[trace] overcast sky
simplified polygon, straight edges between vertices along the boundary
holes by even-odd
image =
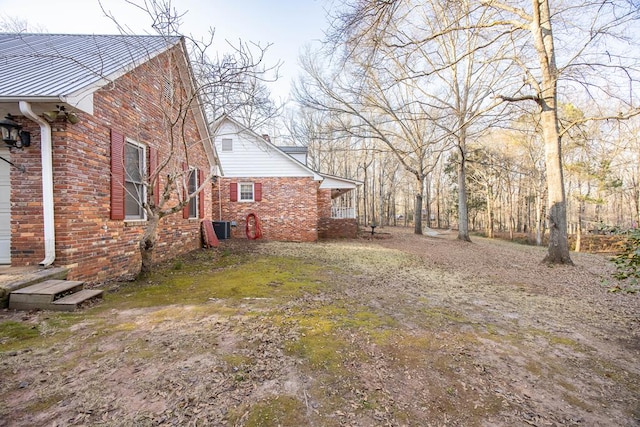
[[[267,64],[274,64],[279,60],[284,61],[280,81],[270,87],[276,97],[287,98],[291,81],[298,76],[298,55],[303,46],[323,38],[323,31],[328,27],[325,9],[330,8],[334,0],[172,0],[172,6],[180,12],[186,12],[181,29],[183,34],[203,37],[212,26],[216,31],[214,42],[219,46],[225,46],[225,39],[235,42],[239,40],[273,44],[267,54]],[[15,18],[28,22],[31,28],[53,33],[104,34],[118,34],[117,28],[113,22],[104,16],[97,0],[0,0],[0,20]],[[153,32],[150,20],[124,0],[102,0],[103,6],[117,18],[118,22],[129,27],[132,33],[145,34]],[[140,5],[144,0],[132,0]]]

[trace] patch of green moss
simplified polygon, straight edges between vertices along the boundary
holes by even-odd
[[[430,324],[433,324],[439,326],[445,323],[452,323],[456,324],[465,323],[469,323],[469,320],[460,314],[442,307],[431,307],[420,311],[425,317],[426,321]]]
[[[551,333],[551,332],[546,331],[532,328],[526,332],[533,334],[535,336],[545,337],[551,345],[561,345],[569,348],[576,351],[586,351],[583,345],[572,339],[566,337],[562,337]]]
[[[146,320],[151,323],[157,324],[169,321],[171,322],[182,321],[197,321],[210,316],[222,316],[227,317],[237,313],[237,309],[226,307],[218,307],[210,305],[171,305],[171,306],[160,308],[154,311],[147,316]]]
[[[23,349],[29,347],[36,347],[52,346],[69,338],[72,334],[70,328],[82,319],[77,314],[69,313],[51,313],[48,317],[36,324],[11,321],[4,322],[0,322],[0,351],[6,351]]]
[[[199,269],[192,265],[185,264],[181,270],[165,271],[148,276],[145,280],[133,282],[124,286],[117,292],[106,297],[106,307],[149,307],[176,304],[198,304],[217,299],[227,299],[236,300],[256,298],[273,298],[277,299],[288,298],[307,292],[313,293],[317,292],[322,283],[322,271],[318,266],[293,259],[273,257],[264,257],[251,260],[233,269],[213,270],[201,265]]]
[[[123,322],[112,326],[112,331],[115,332],[128,332],[136,330],[139,326],[134,322]]]
[[[392,318],[388,316],[382,316],[367,309],[362,307],[355,307],[355,309],[345,321],[344,326],[351,328],[356,328],[371,333],[376,332],[382,328],[393,328],[397,327],[397,322]]]
[[[610,361],[602,359],[596,359],[585,362],[585,368],[602,377],[607,378],[632,390],[638,394],[640,393],[640,375],[627,370],[616,364]]]
[[[246,422],[242,423],[247,427],[296,427],[310,425],[306,415],[306,408],[304,404],[296,398],[289,396],[276,396],[261,401],[249,407],[245,406],[240,407],[230,418],[234,421],[246,415]]]
[[[562,396],[564,401],[575,407],[580,408],[586,411],[591,412],[595,409],[590,405],[589,405],[581,399],[574,394],[572,393],[563,393]]]
[[[0,350],[3,351],[12,350],[16,348],[20,348],[28,343],[41,336],[37,325],[13,321],[0,322]]]
[[[150,347],[148,341],[141,339],[136,339],[136,340],[128,342],[126,346],[123,351],[124,355],[127,360],[150,360],[157,356],[157,351]]]
[[[25,408],[28,413],[36,413],[41,412],[47,410],[64,400],[65,396],[60,393],[53,393],[53,394],[46,396],[39,397],[33,401]]]
[[[357,354],[356,349],[351,347],[345,338],[345,333],[356,330],[360,333],[368,334],[373,340],[392,335],[391,331],[397,322],[387,316],[380,316],[364,307],[347,303],[343,301],[338,301],[331,304],[327,304],[316,308],[303,310],[294,315],[290,314],[279,320],[289,326],[299,327],[300,336],[297,341],[286,343],[285,348],[288,352],[306,360],[312,369],[323,369],[326,373],[343,374],[343,362],[347,355],[351,357],[358,357],[363,356]]]
[[[433,356],[439,345],[435,337],[426,333],[418,336],[399,333],[394,336],[390,336],[391,340],[381,346],[385,353],[390,355],[393,359],[398,361],[402,366],[415,368],[423,366],[427,355]]]
[[[219,258],[215,260],[215,261],[212,265],[213,268],[224,268],[245,263],[249,260],[248,256],[245,254],[237,254],[231,253],[228,249],[224,249],[221,254]]]
[[[533,375],[539,378],[542,374],[542,368],[540,364],[535,361],[529,359],[525,365],[525,369]]]
[[[336,316],[343,310],[329,305],[318,309],[310,311],[296,318],[288,318],[289,322],[294,321],[298,325],[301,335],[297,341],[285,343],[285,351],[306,360],[312,369],[320,369],[336,373],[342,369],[342,359],[339,355],[346,349],[346,343],[338,334],[337,329],[339,320]]]
[[[576,386],[573,384],[567,382],[557,378],[556,383],[568,391],[573,392],[577,392]]]

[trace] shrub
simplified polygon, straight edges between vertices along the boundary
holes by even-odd
[[[613,276],[621,282],[609,290],[614,292],[618,291],[622,291],[630,293],[635,293],[640,291],[639,283],[640,275],[640,229],[634,229],[629,232],[623,245],[622,251],[616,256],[612,260],[616,266],[616,271]]]

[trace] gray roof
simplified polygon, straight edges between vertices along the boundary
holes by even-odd
[[[308,152],[308,148],[305,146],[277,146],[277,148],[284,152],[288,154],[292,154],[301,153],[305,154]]]
[[[58,98],[78,92],[100,83],[104,79],[110,80],[159,54],[180,41],[179,37],[114,35],[80,35],[0,33],[0,100],[11,98]]]

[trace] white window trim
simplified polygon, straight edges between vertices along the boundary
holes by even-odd
[[[238,201],[241,202],[247,202],[247,203],[256,201],[255,200],[255,186],[253,182],[239,182],[238,185]],[[250,185],[251,187],[251,199],[243,199],[242,196],[242,186],[245,185]]]
[[[147,154],[148,148],[146,145],[125,137],[125,153],[126,151],[126,145],[129,144],[136,146],[142,149],[142,166],[141,170],[142,184],[142,202],[144,203],[147,199],[147,170]],[[141,222],[147,220],[147,215],[145,210],[141,204],[140,208],[143,216],[132,216],[126,214],[126,183],[128,183],[126,169],[126,153],[124,157],[125,167],[124,181],[125,187],[125,222]]]

